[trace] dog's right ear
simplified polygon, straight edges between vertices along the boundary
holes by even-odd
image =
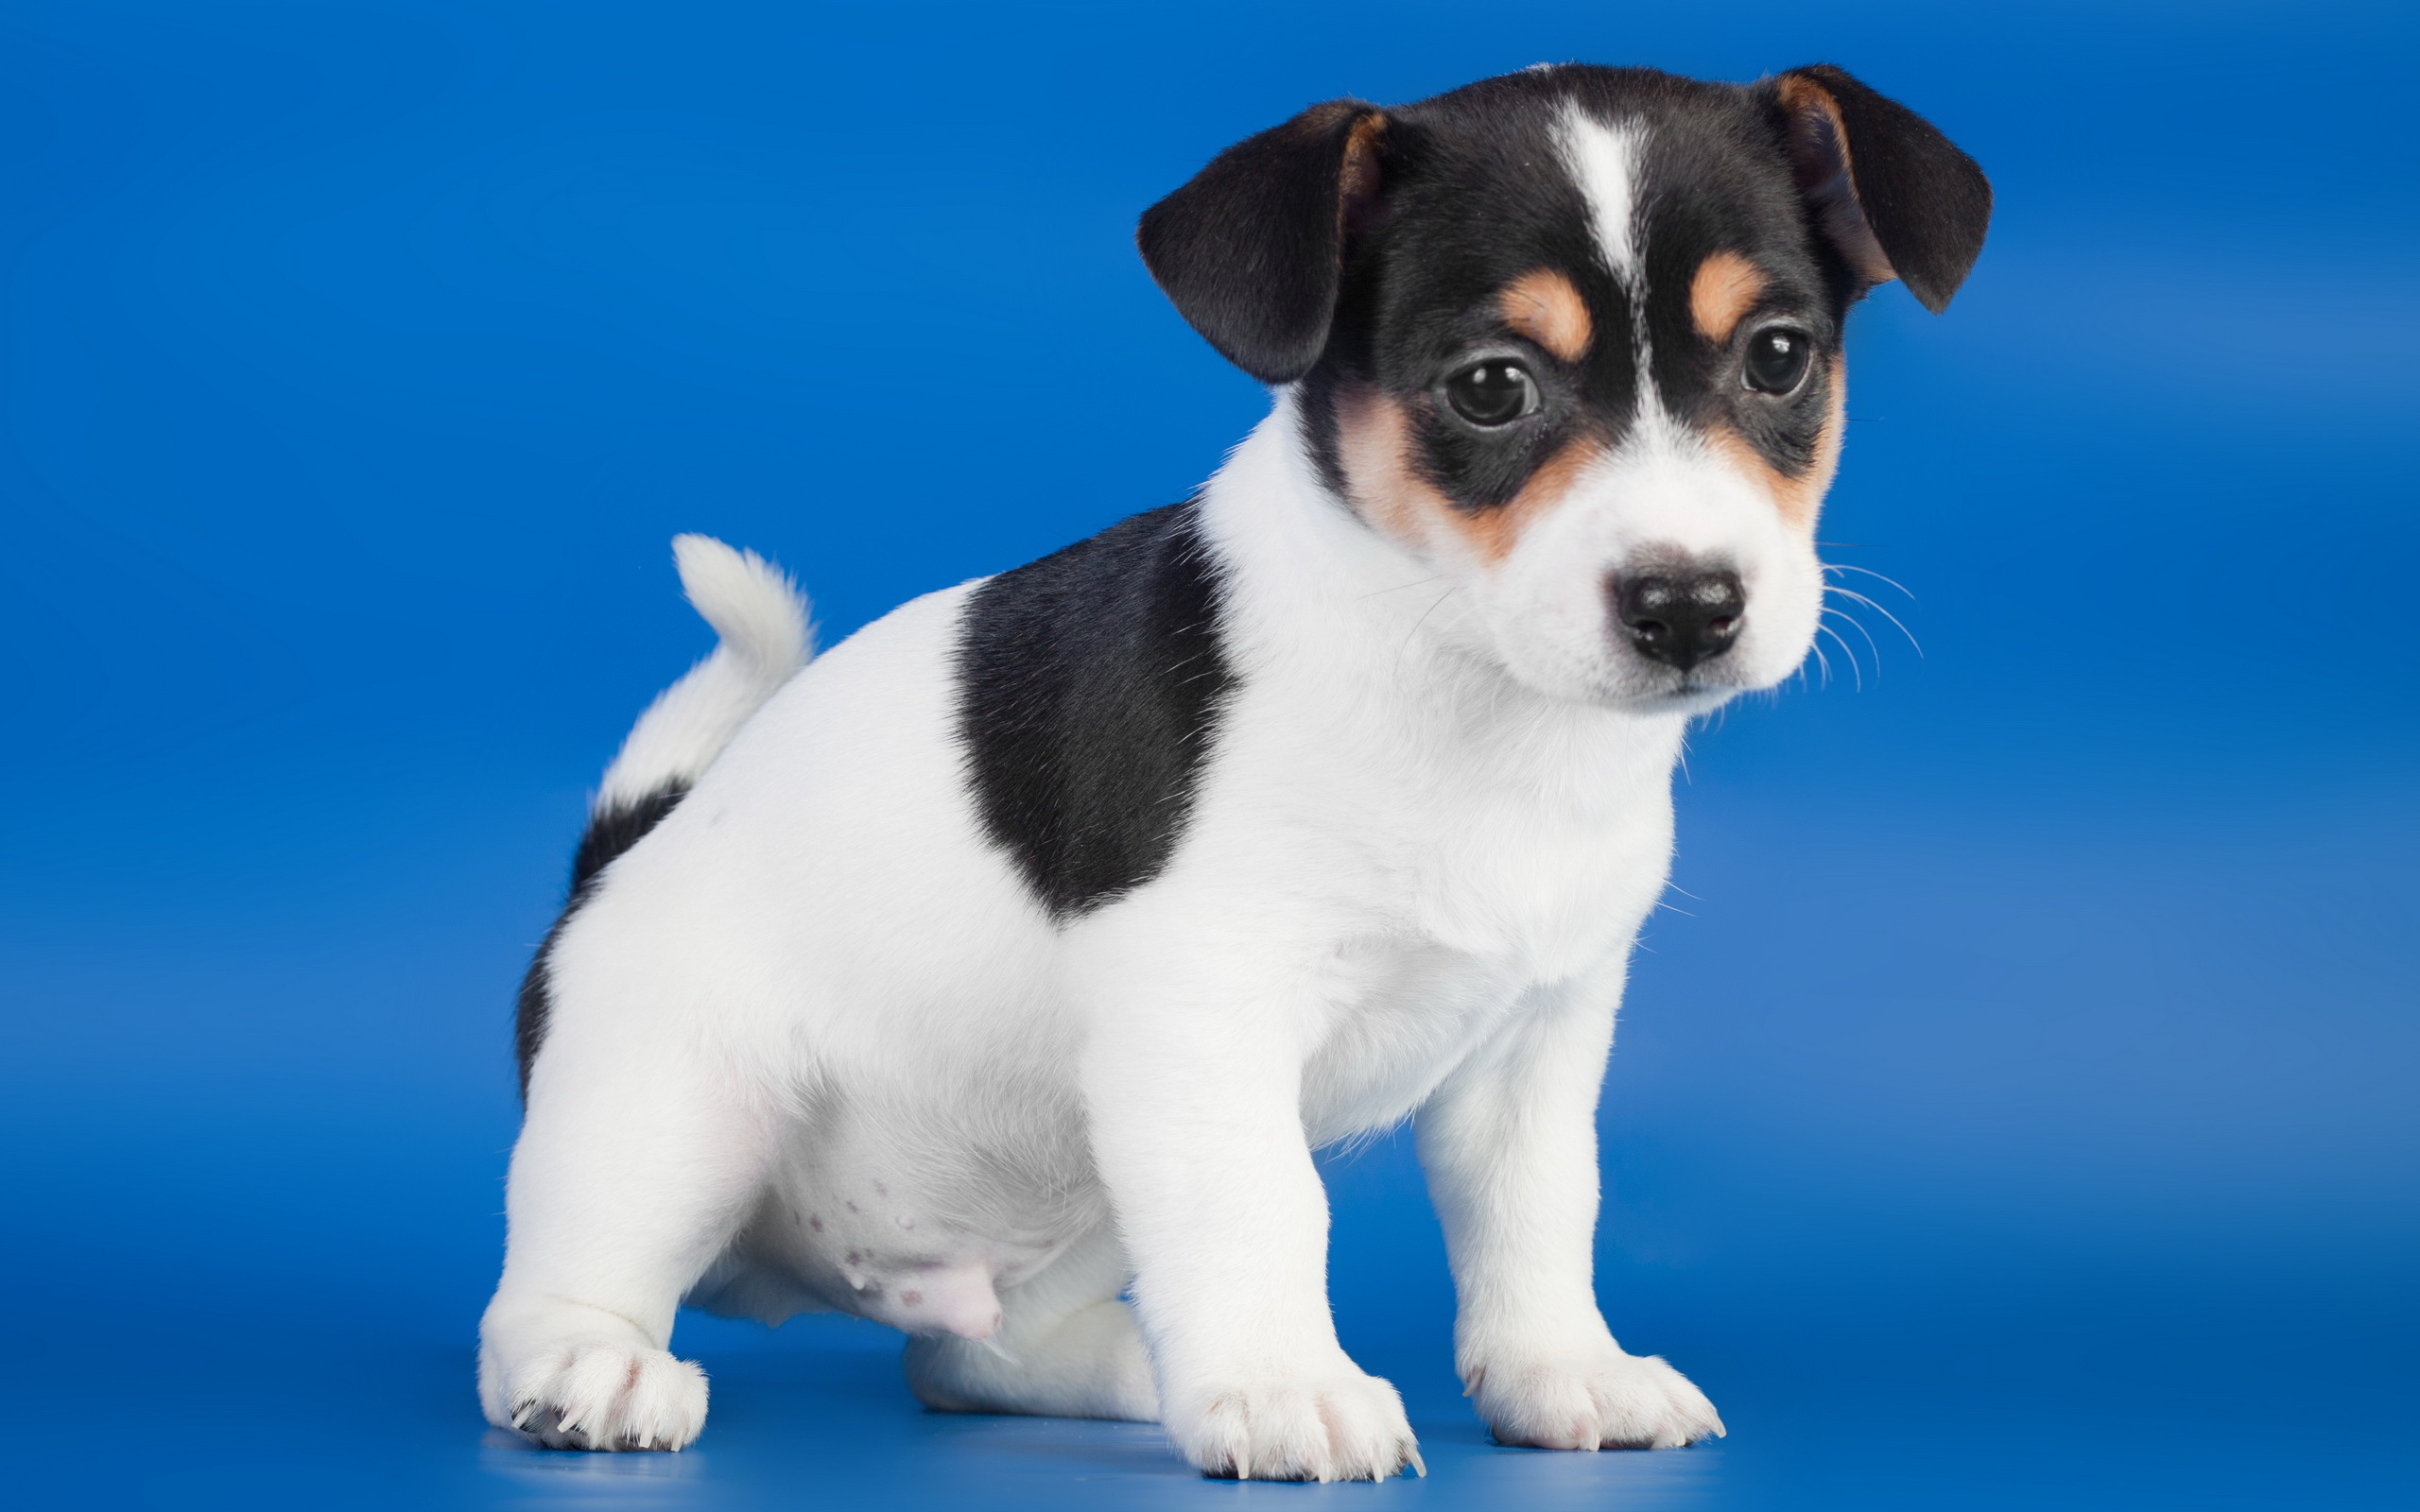
[[[1182,187],[1147,210],[1138,224],[1137,244],[1150,273],[1185,319],[1222,354],[1263,383],[1290,382],[1308,370],[1324,351],[1337,304],[1347,239],[1358,213],[1375,198],[1380,187],[1379,145],[1386,119],[1377,107],[1346,98],[1318,105],[1222,152]]]

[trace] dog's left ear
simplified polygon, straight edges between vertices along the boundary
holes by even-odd
[[[1937,314],[1946,307],[1980,252],[1992,208],[1992,188],[1979,166],[1926,120],[1831,65],[1814,65],[1784,73],[1759,85],[1781,116],[1796,180],[1823,231],[1858,276],[1870,284],[1898,278],[1926,308]]]
[[[1344,98],[1312,107],[1292,119],[1227,148],[1179,189],[1147,210],[1138,224],[1137,244],[1150,273],[1185,318],[1218,352],[1265,383],[1291,382],[1312,368],[1325,348],[1337,303],[1347,241],[1357,215],[1374,200],[1380,186],[1379,141],[1386,118],[1374,105]]]

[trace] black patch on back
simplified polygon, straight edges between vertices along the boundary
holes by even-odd
[[[673,783],[628,803],[619,804],[592,817],[575,854],[572,875],[572,894],[575,906],[606,866],[625,852],[673,811],[689,790],[684,784]]]
[[[1196,506],[1187,502],[1140,514],[1049,557],[993,577],[977,590],[967,608],[958,656],[959,728],[969,782],[988,838],[1010,855],[1035,896],[1056,919],[1066,922],[1152,879],[1165,868],[1190,815],[1198,777],[1232,679],[1219,633],[1219,572],[1199,536]]]
[[[574,857],[570,894],[565,908],[550,927],[524,978],[517,999],[515,1040],[520,1091],[526,1103],[530,1069],[546,1033],[551,1007],[549,974],[551,954],[564,927],[588,899],[600,873],[665,818],[687,794],[687,786],[676,782],[592,816]]]

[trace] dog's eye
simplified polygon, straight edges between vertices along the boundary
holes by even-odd
[[[1476,426],[1499,427],[1542,407],[1535,380],[1520,363],[1506,359],[1490,359],[1457,372],[1445,382],[1447,400],[1457,413]]]
[[[1806,374],[1811,357],[1812,342],[1807,333],[1789,327],[1773,327],[1757,332],[1748,340],[1744,363],[1743,383],[1751,389],[1772,394],[1786,394],[1796,388]]]

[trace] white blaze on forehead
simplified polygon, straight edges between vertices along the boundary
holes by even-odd
[[[1635,121],[1608,125],[1588,115],[1576,105],[1566,105],[1561,126],[1561,144],[1566,163],[1589,207],[1599,245],[1608,266],[1634,301],[1639,298],[1639,249],[1635,225],[1637,172],[1644,129]]]
[[[1639,171],[1646,129],[1642,122],[1628,120],[1608,124],[1592,117],[1575,104],[1566,104],[1560,125],[1560,143],[1566,164],[1587,205],[1600,253],[1629,300],[1639,429],[1630,445],[1668,440],[1668,424],[1653,385],[1646,312],[1647,290],[1641,262]]]

